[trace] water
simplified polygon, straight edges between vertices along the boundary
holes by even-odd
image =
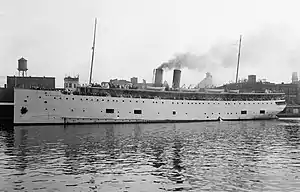
[[[0,191],[140,191],[289,191],[300,191],[300,133],[299,129],[300,121],[245,121],[243,122],[214,122],[179,124],[138,124],[116,125],[51,126],[15,127],[13,131],[0,130]]]

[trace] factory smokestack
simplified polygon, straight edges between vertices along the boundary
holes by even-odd
[[[159,68],[155,70],[155,71],[154,86],[157,87],[162,87],[163,75],[163,69],[161,68]]]
[[[173,74],[173,79],[172,86],[174,89],[178,89],[180,86],[181,71],[182,70],[176,69],[174,69]]]

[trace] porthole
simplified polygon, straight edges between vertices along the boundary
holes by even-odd
[[[25,102],[27,102],[26,98],[24,101]]]
[[[71,99],[74,100],[74,98]]]
[[[65,99],[68,100],[68,98]]]
[[[80,100],[82,101],[84,99],[81,98]]]
[[[47,101],[44,101],[44,103],[47,103]]]
[[[138,103],[138,101],[135,102]]]
[[[85,99],[88,100],[88,98]]]
[[[56,97],[53,98],[56,99]]]
[[[99,101],[99,99],[98,99],[95,101]]]
[[[38,97],[41,98],[41,96]]]

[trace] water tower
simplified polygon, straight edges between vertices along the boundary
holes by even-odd
[[[27,76],[27,69],[28,71],[27,64],[27,60],[22,57],[22,58],[18,60],[18,65],[19,77],[22,72],[22,76],[24,76],[22,77]]]

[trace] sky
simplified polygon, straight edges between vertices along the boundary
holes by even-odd
[[[182,68],[181,84],[194,85],[200,82],[205,76],[205,72],[210,72],[216,85],[235,81],[239,36],[242,36],[239,78],[243,79],[252,74],[256,74],[258,79],[265,79],[269,81],[278,83],[291,81],[292,72],[300,72],[300,27],[298,19],[300,15],[299,8],[300,2],[291,0],[283,1],[271,0],[144,0],[27,0],[0,0],[0,85],[4,83],[7,75],[17,75],[17,60],[22,57],[28,60],[28,76],[54,76],[58,87],[63,87],[63,78],[67,75],[80,75],[80,83],[88,83],[92,49],[94,19],[98,18],[96,38],[95,56],[92,82],[98,82],[107,81],[114,78],[129,80],[133,76],[138,77],[140,83],[144,79],[148,82],[152,82],[153,70],[162,64],[168,62],[182,54],[192,55],[194,59],[190,59],[193,67],[187,65]],[[164,79],[171,84],[172,78],[172,69],[165,70]]]

